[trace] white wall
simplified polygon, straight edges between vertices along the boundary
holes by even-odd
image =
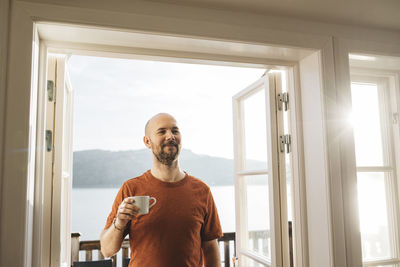
[[[362,51],[373,50],[380,53],[400,56],[400,33],[389,31],[313,22],[279,17],[203,9],[192,7],[176,6],[144,1],[104,0],[71,1],[51,0],[12,1],[12,21],[7,32],[7,10],[9,1],[1,0],[0,37],[1,46],[0,71],[0,126],[5,125],[1,132],[0,146],[2,158],[0,192],[1,216],[0,233],[0,266],[24,266],[24,255],[26,224],[27,171],[29,140],[29,118],[31,55],[32,19],[42,21],[56,21],[124,28],[139,31],[148,31],[212,39],[224,39],[242,42],[262,43],[319,49],[329,42],[332,36],[341,40],[355,40],[362,44]],[[341,188],[343,179],[348,179],[344,175],[351,175],[351,171],[328,172],[327,190],[336,194],[329,200],[327,205],[334,205],[332,218],[336,223],[333,230],[333,240],[328,241],[336,258],[344,254],[335,252],[340,248],[345,249],[347,244],[343,239],[346,233],[344,229],[345,221],[344,204],[338,200],[342,199],[342,191],[330,190]],[[346,60],[346,53],[336,52],[331,56],[340,58],[336,64],[336,79],[346,81],[346,64],[339,63]],[[326,154],[330,163],[338,160],[337,154]],[[334,113],[329,115],[330,119],[341,118],[331,109]],[[327,135],[327,142],[333,144],[332,140],[334,136]],[[334,86],[329,91],[333,96],[337,93]],[[358,266],[348,261],[346,266]],[[5,45],[9,34],[10,46]],[[5,59],[5,54],[10,56],[8,63]],[[343,73],[337,72],[344,65]],[[339,40],[337,47],[343,45]],[[345,149],[336,153],[345,153]],[[351,252],[350,248],[344,252]],[[313,256],[318,257],[317,252]]]

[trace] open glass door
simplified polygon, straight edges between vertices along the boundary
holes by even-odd
[[[284,143],[278,143],[281,138],[278,134],[279,126],[276,101],[281,84],[281,73],[268,72],[260,79],[233,97],[235,162],[235,189],[236,211],[237,255],[239,259],[239,266],[254,267],[276,267],[289,266],[287,234],[287,228],[282,226],[287,219],[286,207],[285,198],[282,194],[282,188],[286,187],[285,175],[280,175],[280,156],[281,145],[285,150]]]
[[[66,66],[67,59],[65,55],[60,55],[48,54],[47,71],[46,139],[45,178],[44,203],[51,203],[51,205],[44,210],[48,215],[45,221],[48,228],[44,228],[47,233],[49,242],[50,258],[50,266],[56,266],[67,267],[71,266],[71,245],[70,226],[72,179],[72,144],[73,94],[72,87],[69,82]]]

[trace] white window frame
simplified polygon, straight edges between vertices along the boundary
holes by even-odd
[[[357,173],[362,172],[376,172],[385,173],[385,184],[387,195],[386,200],[388,215],[390,246],[391,244],[391,254],[393,258],[387,259],[363,261],[363,266],[367,267],[395,264],[400,264],[400,217],[399,186],[400,140],[399,136],[400,122],[393,124],[392,120],[396,120],[396,116],[399,112],[399,73],[394,71],[386,71],[374,69],[360,68],[355,67],[351,69],[351,82],[360,83],[371,83],[377,85],[380,118],[381,128],[383,156],[384,166],[357,166]]]

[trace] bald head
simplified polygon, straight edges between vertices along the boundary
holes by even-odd
[[[165,113],[159,113],[154,116],[146,123],[145,130],[145,135],[143,138],[144,143],[146,147],[152,150],[154,157],[155,162],[170,166],[176,162],[181,149],[181,135],[175,119],[174,117],[169,114]]]
[[[160,119],[165,118],[170,118],[174,120],[176,122],[175,118],[171,115],[167,113],[159,113],[155,115],[148,120],[145,126],[145,136],[149,136],[151,130],[155,123],[156,122]]]

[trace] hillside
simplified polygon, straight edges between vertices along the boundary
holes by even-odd
[[[122,183],[126,180],[140,175],[152,167],[152,159],[151,152],[145,148],[141,150],[117,151],[94,150],[76,151],[73,155],[73,187],[96,187],[100,188],[109,187],[120,187]],[[196,154],[189,150],[183,149],[180,156],[180,164],[181,168],[190,174],[201,179],[211,186],[226,185],[233,185],[234,181],[233,176],[233,160],[229,159]]]

